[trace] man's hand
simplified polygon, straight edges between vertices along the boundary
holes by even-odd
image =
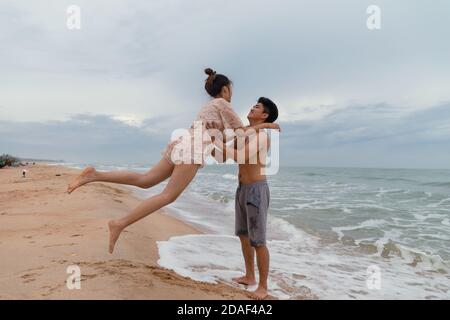
[[[268,124],[267,128],[269,129],[273,129],[276,130],[280,132],[281,130],[280,126],[278,125],[280,124],[274,123],[268,123],[267,126]]]

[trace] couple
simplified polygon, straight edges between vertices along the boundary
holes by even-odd
[[[219,74],[208,68],[204,71],[208,76],[205,83],[205,89],[212,98],[200,111],[196,119],[196,123],[201,122],[203,132],[212,129],[223,131],[230,130],[240,134],[244,133],[245,141],[245,158],[248,162],[239,165],[239,185],[236,195],[236,233],[241,239],[243,253],[246,263],[246,273],[245,277],[234,279],[239,283],[250,285],[255,284],[254,267],[254,252],[252,247],[256,248],[258,267],[260,271],[260,285],[254,294],[256,298],[264,299],[267,295],[267,278],[269,259],[268,251],[265,245],[265,232],[266,216],[269,199],[269,191],[266,183],[262,164],[252,164],[257,157],[264,158],[260,153],[260,149],[248,151],[250,140],[269,138],[259,129],[279,129],[278,125],[273,123],[279,115],[275,104],[267,98],[260,98],[257,105],[252,108],[248,116],[251,126],[244,126],[242,122],[230,104],[232,95],[232,83],[225,75]],[[108,225],[110,234],[109,241],[109,253],[113,252],[115,244],[123,230],[128,226],[176,200],[193,179],[199,169],[203,167],[206,154],[203,150],[210,150],[210,146],[214,141],[214,149],[210,153],[216,156],[221,153],[224,158],[232,158],[236,160],[236,154],[242,152],[242,145],[234,139],[233,148],[237,152],[227,152],[228,148],[223,148],[223,142],[204,133],[201,138],[201,146],[195,140],[193,150],[190,149],[190,161],[179,162],[180,147],[184,143],[179,139],[171,142],[164,151],[162,159],[145,174],[125,171],[99,172],[92,167],[85,168],[77,178],[69,184],[67,191],[70,194],[79,187],[90,182],[107,182],[131,185],[143,188],[150,188],[170,178],[166,186],[162,192],[145,200],[127,215],[120,219],[110,221]],[[194,133],[192,126],[189,132]],[[255,132],[262,133],[255,136]]]

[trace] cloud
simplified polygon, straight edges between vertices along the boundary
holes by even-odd
[[[364,166],[381,167],[379,166],[449,168],[450,128],[448,124],[450,117],[450,102],[425,109],[412,111],[408,113],[398,111],[398,109],[388,104],[382,104],[358,106],[352,106],[335,110],[319,120],[306,122],[302,121],[284,123],[282,127],[281,147],[282,161],[287,165],[332,166]]]
[[[1,118],[8,120],[22,118],[46,120],[88,111],[78,104],[63,104],[60,99],[51,99],[58,91],[62,97],[71,97],[70,92],[90,98],[90,111],[101,113],[105,105],[105,96],[114,95],[107,107],[116,109],[115,116],[126,116],[118,110],[127,101],[133,102],[133,94],[169,108],[189,102],[183,108],[186,113],[195,112],[204,97],[202,68],[211,66],[231,77],[235,84],[235,106],[240,112],[260,95],[273,97],[290,115],[301,106],[311,104],[315,107],[332,102],[339,105],[376,103],[382,101],[395,105],[427,107],[449,99],[447,87],[450,82],[450,43],[443,41],[447,28],[445,17],[450,5],[442,1],[429,5],[416,1],[378,1],[382,11],[382,29],[373,33],[366,28],[366,9],[371,1],[349,0],[335,2],[320,0],[315,2],[294,0],[271,1],[249,0],[244,2],[236,1],[177,0],[163,1],[77,1],[82,11],[82,30],[68,31],[65,23],[67,7],[72,1],[38,2],[6,0],[0,11],[0,33],[5,50],[0,53],[0,67],[7,77],[0,81],[0,103],[8,105],[8,113],[0,114]],[[39,112],[34,111],[28,100],[22,100],[21,92],[30,92]],[[155,106],[145,106],[157,115],[162,110]],[[142,119],[150,115],[135,111]],[[97,90],[101,95],[91,94]]]
[[[170,133],[153,131],[150,133],[145,129],[158,127],[160,120],[147,119],[142,128],[128,125],[109,116],[89,114],[79,114],[65,121],[31,122],[16,122],[0,121],[0,141],[1,151],[26,157],[62,159],[81,163],[92,162],[100,162],[113,163],[141,161],[147,163],[156,162],[160,157],[160,153],[170,138]]]

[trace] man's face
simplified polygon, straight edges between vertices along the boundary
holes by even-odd
[[[265,121],[268,115],[266,114],[264,110],[264,106],[260,103],[258,103],[250,109],[250,111],[247,116],[248,120],[259,121]]]

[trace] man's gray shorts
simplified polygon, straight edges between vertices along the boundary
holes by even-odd
[[[249,184],[239,184],[236,192],[235,203],[235,233],[237,236],[248,235],[251,244],[253,247],[266,244],[266,235],[267,215],[269,206],[270,196],[269,188],[266,181],[261,181]]]

